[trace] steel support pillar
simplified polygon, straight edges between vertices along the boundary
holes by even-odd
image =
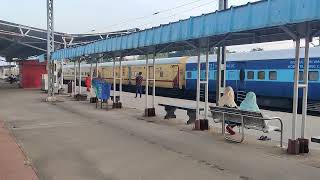
[[[309,51],[310,41],[312,38],[310,31],[310,26],[307,22],[305,27],[299,26],[297,29],[297,33],[293,31],[286,27],[280,27],[290,36],[291,36],[295,43],[295,61],[294,78],[293,97],[293,101],[292,106],[293,104],[292,123],[292,132],[291,139],[288,140],[288,147],[287,152],[290,154],[309,153],[309,140],[305,138],[305,128],[307,113],[308,88],[309,60]],[[302,111],[301,134],[301,138],[297,139],[296,132],[297,115],[298,111],[299,95],[299,89],[301,88],[303,89],[302,106]],[[303,83],[300,83],[300,77],[299,79],[300,71],[300,52],[301,34],[305,34],[305,50],[303,78]]]
[[[52,52],[54,52],[54,25],[53,6],[53,0],[47,0],[47,59],[48,69],[48,96],[47,100],[50,101],[55,101],[54,94],[54,62],[51,58],[51,57]]]
[[[216,86],[216,102],[218,106],[218,103],[223,94],[225,86],[226,86],[226,64],[226,48],[224,45],[220,47],[218,47],[217,60],[217,67]],[[223,10],[228,8],[228,0],[219,0],[219,10]]]
[[[154,51],[153,56],[153,91],[152,95],[153,93],[152,102],[152,108],[155,108],[155,100],[156,86],[156,71],[155,62],[156,54]]]
[[[148,109],[149,105],[148,98],[149,90],[148,92],[149,82],[149,61],[148,63],[149,59],[148,59],[149,57],[147,53],[146,58],[146,66],[145,64],[146,70],[146,77],[145,92],[145,109]]]
[[[203,39],[199,41],[199,46],[197,50],[198,57],[197,62],[197,81],[196,100],[196,117],[194,130],[207,130],[209,129],[208,112],[208,104],[209,96],[208,98],[209,92],[208,94],[209,84],[209,39]],[[205,85],[204,99],[205,103],[205,109],[204,107],[205,113],[205,118],[203,119],[200,118],[200,97],[201,85]],[[205,69],[205,76],[201,78],[201,48],[204,47],[205,51],[205,58],[206,58],[204,71]],[[194,123],[188,121],[187,124]]]
[[[299,68],[300,58],[300,37],[298,37],[295,41],[295,63],[294,78],[294,82],[293,99],[293,109],[292,126],[292,132],[291,139],[294,140],[296,139],[296,126],[298,107],[298,99],[299,81],[299,74],[300,66]]]
[[[12,68],[11,65],[12,67],[12,62],[9,62],[9,73],[11,76],[12,72]]]
[[[64,64],[63,60],[61,60],[60,65],[61,68],[60,73],[61,71],[59,85],[59,89],[62,89],[63,87],[63,86],[64,82],[63,84],[64,77],[63,72],[64,74],[63,69],[63,65],[64,67],[63,62]]]
[[[309,140],[305,138],[305,131],[307,112],[308,95],[309,67],[309,55],[310,41],[312,41],[312,36],[310,30],[310,24],[305,22],[305,27],[300,26],[296,29],[298,33],[292,31],[286,27],[282,27],[283,30],[294,39],[295,43],[295,61],[294,78],[293,99],[292,128],[292,132],[291,139],[288,140],[288,147],[287,152],[290,154],[309,153]],[[302,112],[301,133],[301,137],[297,139],[296,134],[296,128],[298,108],[299,98],[299,89],[301,88],[303,89],[302,104]],[[303,81],[304,82],[300,83],[300,52],[301,34],[303,34],[305,38],[305,54],[303,66],[304,66],[303,77]]]
[[[205,80],[205,110],[204,108],[205,112],[205,120],[208,120],[208,112],[209,104],[208,106],[209,98],[209,52],[210,48],[209,45],[209,41],[207,41],[206,54],[206,70],[205,77],[206,75]]]
[[[153,77],[154,78],[150,79],[149,64],[149,56],[147,53],[146,58],[146,77],[145,94],[145,114],[143,114],[147,117],[151,117],[155,116],[155,82],[155,57],[156,55],[154,51],[153,56]],[[153,81],[152,98],[152,108],[149,108],[149,102],[148,98],[149,94],[149,81]]]
[[[93,89],[92,85],[93,75],[93,63],[91,58],[90,65],[90,99],[92,97]]]
[[[79,88],[78,91],[80,95],[82,93],[81,86],[82,79],[81,68],[81,58],[78,62],[79,74],[79,81],[78,88]]]
[[[226,75],[225,76],[226,70],[226,48],[224,47],[220,47],[218,48],[217,59],[217,63],[216,80],[216,102],[218,106],[218,103],[223,94],[226,83],[225,79]]]
[[[76,84],[77,80],[77,72],[76,67],[77,69],[76,65],[76,61],[74,61],[74,75],[73,90],[73,96],[77,95],[76,94],[76,86],[77,82]]]
[[[120,66],[120,70],[119,74],[120,72],[119,87],[119,102],[123,101],[122,100],[121,96],[122,98],[122,85],[123,73],[123,69],[122,65],[123,57],[120,57],[119,66]]]
[[[95,77],[98,78],[98,61],[100,60],[97,59],[95,67],[96,72]]]
[[[113,100],[113,104],[115,104],[116,101],[114,100],[116,100],[115,95],[116,97],[116,92],[115,94],[116,90],[116,79],[115,64],[116,59],[114,56],[113,61],[113,98],[114,96]]]
[[[123,71],[122,62],[123,58],[124,57],[120,56],[119,61],[119,72],[116,68],[116,57],[113,58],[113,108],[122,108],[121,98],[122,92],[122,82],[123,74],[122,76]],[[119,93],[119,100],[117,97],[117,92],[116,94],[117,89],[116,84],[117,84],[117,80],[119,80],[119,90],[118,95]],[[116,71],[118,71],[119,75],[118,77]]]
[[[61,62],[61,73],[60,80],[61,78],[60,84],[60,88],[64,88],[63,87],[64,81],[63,83],[64,79],[64,69],[63,71],[65,59],[62,59]],[[67,48],[67,43],[68,42],[64,41],[64,48]]]
[[[308,88],[309,78],[308,80],[309,72],[309,54],[310,40],[312,39],[308,30],[307,36],[305,39],[305,50],[304,65],[303,82],[304,86],[300,86],[303,88],[303,94],[302,111],[302,116],[301,133],[301,138],[304,139],[305,137],[305,133],[306,121],[307,113],[308,95]]]
[[[228,0],[219,0],[219,10],[223,10],[228,8]]]
[[[206,39],[206,41],[201,41],[200,42],[199,48],[197,53],[198,55],[197,68],[198,66],[197,75],[197,84],[196,111],[196,117],[194,130],[208,130],[209,128],[208,113],[209,93],[209,45],[209,39]],[[201,85],[204,84],[205,86],[205,95],[204,99],[205,103],[205,109],[204,107],[205,113],[205,118],[203,119],[200,118],[200,97]],[[205,72],[205,78],[204,76],[201,80],[201,47],[204,46],[204,42],[205,42],[206,55]],[[193,122],[188,122],[188,124],[192,123]]]
[[[200,78],[201,70],[201,57],[200,46],[197,50],[197,78],[196,95],[196,121],[200,120],[199,115],[200,117],[200,80],[201,76]]]

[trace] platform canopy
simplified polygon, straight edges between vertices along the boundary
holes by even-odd
[[[47,46],[47,32],[46,30],[23,25],[5,21],[0,20],[0,56],[6,57],[7,61],[11,61],[13,57],[14,58],[26,58],[32,56],[43,54],[46,52]],[[114,32],[106,33],[84,34],[72,34],[57,32],[55,32],[55,46],[57,49],[64,48],[65,43],[70,47],[86,44],[92,42],[99,40],[108,38],[123,34],[126,34],[137,31],[139,29],[132,29],[130,30],[126,30]]]
[[[301,38],[305,37],[306,21],[310,24],[312,37],[318,35],[320,27],[320,0],[263,0],[256,2],[247,4],[242,6],[234,7],[225,10],[199,16],[155,27],[134,33],[111,38],[99,41],[82,46],[58,50],[53,53],[53,58],[57,60],[67,58],[74,58],[86,55],[101,53],[109,54],[112,56],[122,56],[143,54],[147,52],[160,51],[165,49],[165,51],[173,51],[182,49],[198,47],[201,43],[200,39],[209,39],[211,46],[217,46],[223,43],[225,46],[267,42],[286,40],[292,40],[291,34],[297,35]]]

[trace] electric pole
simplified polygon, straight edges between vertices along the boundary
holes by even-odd
[[[216,86],[216,101],[217,105],[224,90],[226,85],[226,48],[224,44],[221,45],[223,46],[218,47],[217,56],[217,67]],[[228,0],[219,0],[219,10],[223,10],[228,8]]]
[[[52,60],[51,56],[54,51],[54,25],[53,6],[53,0],[47,0],[47,60],[48,80],[48,94],[47,101],[54,101],[54,81],[55,83],[54,76],[54,70],[55,72],[54,65],[54,60]]]

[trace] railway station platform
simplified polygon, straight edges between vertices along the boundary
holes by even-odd
[[[26,90],[5,86],[0,83],[0,118],[4,121],[4,125],[15,138],[38,175],[39,179],[55,179],[82,180],[100,179],[147,180],[180,179],[189,180],[199,179],[203,180],[210,179],[228,180],[235,179],[243,180],[296,179],[318,179],[320,174],[320,151],[314,146],[310,154],[302,155],[287,155],[284,149],[278,148],[278,142],[271,141],[265,142],[256,141],[256,134],[250,134],[244,143],[238,144],[226,142],[217,128],[213,128],[209,131],[193,131],[191,126],[185,124],[186,120],[185,112],[177,111],[177,119],[163,120],[164,112],[163,108],[156,107],[157,116],[150,118],[143,117],[144,99],[136,99],[133,94],[123,93],[123,108],[110,110],[96,109],[93,103],[75,101],[67,95],[58,96],[58,101],[54,103],[44,102],[46,94],[38,90]],[[308,135],[312,135],[320,126],[316,126],[320,119],[316,117],[308,117]],[[191,101],[173,99],[160,97],[156,97],[156,102],[177,103],[196,103]],[[290,130],[289,118],[285,118],[291,114],[282,113],[276,114],[284,118],[285,125],[285,131]]]
[[[279,117],[283,120],[284,128],[284,132],[283,136],[284,136],[283,142],[288,142],[288,139],[291,137],[292,115],[291,113],[276,111],[262,110],[263,114],[264,114],[270,117]],[[122,92],[123,103],[125,107],[132,107],[143,111],[145,107],[144,106],[144,95],[141,99],[139,98],[132,98],[136,95],[132,93]],[[308,116],[307,120],[306,133],[306,138],[309,139],[312,137],[320,135],[320,117],[314,116]],[[177,99],[164,97],[156,96],[155,100],[156,104],[160,103],[164,103],[178,105],[196,105],[196,102],[191,100]],[[176,110],[176,113],[178,120],[176,120],[181,122],[179,123],[187,123],[188,117],[186,114],[186,111]],[[156,112],[159,118],[163,118],[166,113],[163,107],[155,106]],[[218,129],[219,132],[221,128],[221,123],[214,123],[210,113],[209,115],[209,122],[211,127],[219,128]],[[279,141],[279,132],[271,132],[264,135],[270,136],[273,141]],[[263,133],[259,131],[251,130],[246,130],[246,134],[247,133],[253,136],[258,137],[262,135]],[[310,143],[311,148],[320,150],[320,144]],[[279,123],[275,121],[276,122],[271,121],[267,123],[272,126],[275,126],[279,127]],[[204,107],[205,103],[201,102],[199,107]],[[300,134],[300,129],[297,129],[297,134]],[[202,117],[204,117],[204,113],[205,112],[201,111]],[[299,115],[297,119],[301,119],[301,115]],[[302,122],[298,122],[299,127]],[[171,119],[165,121],[171,121]]]

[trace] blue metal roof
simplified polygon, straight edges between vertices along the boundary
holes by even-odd
[[[252,30],[263,30],[269,28],[306,22],[320,21],[320,0],[264,0],[259,2],[251,3],[237,7],[232,7],[226,10],[203,15],[172,23],[130,34],[103,40],[83,46],[72,48],[58,50],[53,53],[52,58],[57,60],[67,58],[73,58],[86,55],[101,53],[120,53],[125,51],[162,45],[192,40],[197,40],[202,38],[219,36],[239,32],[246,32]],[[279,35],[272,38],[268,41],[283,40],[283,35]],[[247,44],[247,41],[243,41],[242,44]],[[275,34],[280,32],[275,32],[271,31]],[[128,55],[134,55],[133,53]]]

